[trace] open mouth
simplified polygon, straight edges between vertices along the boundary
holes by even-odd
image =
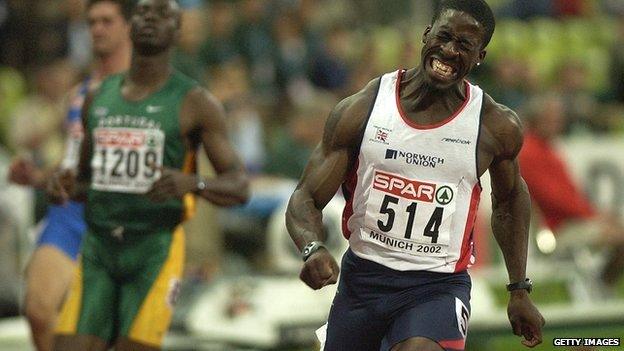
[[[456,76],[457,70],[450,65],[436,58],[433,58],[430,63],[432,71],[438,76],[443,79],[448,80],[452,79]]]

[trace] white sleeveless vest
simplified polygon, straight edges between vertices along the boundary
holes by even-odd
[[[356,163],[347,176],[342,188],[347,201],[343,214],[343,232],[353,252],[360,257],[373,261],[396,270],[421,270],[450,273],[464,270],[474,263],[472,233],[481,191],[477,170],[476,154],[480,128],[480,118],[483,93],[481,89],[466,82],[466,100],[455,113],[436,125],[419,126],[406,117],[399,103],[399,87],[397,83],[404,71],[397,71],[382,76],[377,96],[369,116]]]

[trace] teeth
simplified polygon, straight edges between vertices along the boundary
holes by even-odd
[[[438,73],[445,76],[449,76],[453,74],[453,68],[450,66],[443,63],[437,59],[434,59],[432,63],[432,68]]]

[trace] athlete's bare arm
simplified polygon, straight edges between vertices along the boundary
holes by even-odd
[[[148,192],[148,196],[157,202],[174,197],[178,198],[191,191],[195,191],[200,196],[215,204],[222,206],[231,206],[245,203],[249,196],[249,188],[247,176],[242,162],[228,138],[225,121],[225,114],[222,106],[210,93],[201,87],[197,87],[188,93],[182,105],[180,116],[180,122],[182,133],[186,139],[186,145],[189,150],[195,150],[201,143],[216,172],[216,177],[205,180],[205,189],[201,190],[197,189],[198,180],[196,176],[185,174],[180,171],[164,168],[160,179],[152,185],[152,189]]]
[[[484,137],[491,150],[489,167],[492,190],[492,204],[493,210],[491,222],[494,235],[503,254],[510,281],[515,282],[523,281],[526,277],[526,271],[529,223],[530,219],[530,197],[526,184],[520,175],[517,156],[522,146],[522,127],[517,115],[513,111],[502,105],[496,103],[487,95],[484,99]],[[524,336],[523,344],[532,347],[540,343],[542,338],[541,328],[544,324],[544,319],[529,299],[527,290],[522,289],[511,292],[508,308],[508,315],[515,334]]]
[[[290,199],[286,214],[286,225],[292,239],[300,250],[308,243],[315,241],[324,241],[326,237],[322,222],[322,210],[332,198],[343,181],[348,171],[354,164],[367,115],[375,97],[378,80],[374,80],[361,91],[343,100],[333,109],[326,123],[323,138],[313,152],[303,173],[296,189]],[[336,283],[339,269],[337,263],[327,250],[321,249],[307,259],[302,269],[300,276],[303,281],[313,289],[318,289],[326,285]]]

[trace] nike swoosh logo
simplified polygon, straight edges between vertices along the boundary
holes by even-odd
[[[163,106],[146,105],[146,111],[149,113],[155,113],[160,112],[163,108]]]

